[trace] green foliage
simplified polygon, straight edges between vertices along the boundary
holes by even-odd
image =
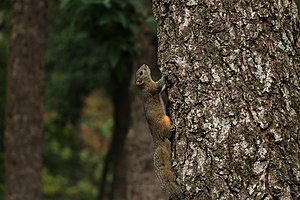
[[[44,185],[43,192],[44,194],[48,194],[47,199],[58,199],[62,200],[77,199],[79,200],[84,199],[95,199],[95,197],[97,193],[97,189],[95,185],[91,184],[89,180],[79,180],[75,182],[73,186],[69,185],[69,182],[65,176],[61,175],[56,175],[50,174],[50,172],[46,169],[44,169],[42,173],[43,181]]]
[[[298,10],[298,14],[300,18],[300,0],[295,0]]]
[[[85,143],[79,130],[82,124],[95,132],[104,142],[108,142],[113,123],[111,114],[106,110],[107,115],[99,125],[95,120],[96,116],[83,115],[83,111],[86,101],[86,97],[98,88],[103,88],[108,96],[113,96],[115,92],[114,87],[115,82],[121,81],[131,76],[130,70],[131,66],[127,65],[128,60],[132,61],[135,57],[134,40],[137,33],[140,16],[134,11],[141,6],[138,0],[121,1],[113,0],[62,0],[58,2],[50,1],[48,44],[46,74],[45,107],[44,139],[45,137],[43,178],[44,188],[44,199],[66,199],[85,200],[96,199],[98,183],[103,167],[102,161],[105,151],[95,152]],[[112,80],[112,74],[117,74]]]
[[[89,99],[85,99],[86,105],[81,114],[80,122],[75,127],[70,123],[64,126],[61,126],[56,123],[57,112],[47,112],[45,117],[44,128],[44,139],[45,143],[44,148],[43,186],[44,199],[54,200],[59,199],[76,199],[80,200],[91,199],[95,199],[97,194],[98,182],[103,166],[103,162],[102,161],[105,154],[104,148],[95,150],[92,145],[87,143],[93,143],[95,138],[100,141],[104,142],[108,140],[108,136],[112,127],[111,109],[106,100],[102,100],[103,98],[99,92],[94,92]],[[84,132],[83,127],[93,132],[92,137],[88,136],[88,142],[84,138]],[[92,98],[93,102],[89,102]]]
[[[46,96],[46,110],[60,110],[60,123],[65,124],[66,120],[71,121],[75,125],[78,120],[79,114],[82,107],[82,99],[92,90],[100,86],[106,89],[109,94],[113,96],[114,88],[114,82],[111,78],[111,71],[117,72],[116,81],[128,78],[131,66],[128,66],[126,60],[134,58],[135,54],[133,44],[135,36],[138,30],[137,25],[139,17],[134,11],[134,6],[138,4],[138,0],[125,1],[107,0],[91,0],[87,1],[79,0],[66,1],[60,1],[60,5],[54,8],[56,10],[52,12],[54,21],[51,22],[52,26],[50,28],[47,61],[47,70],[52,77],[48,77]],[[63,103],[60,99],[64,99]]]
[[[42,175],[44,187],[43,189],[44,199],[54,199],[52,200],[61,199],[76,199],[80,200],[89,199],[95,199],[97,192],[97,181],[99,178],[102,167],[101,156],[92,151],[82,143],[81,139],[75,129],[71,127],[61,127],[53,126],[54,123],[50,120],[46,120],[44,137],[47,143],[44,149],[44,166]]]

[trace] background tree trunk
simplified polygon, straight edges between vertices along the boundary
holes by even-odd
[[[106,199],[109,195],[109,199],[118,199],[123,200],[126,196],[127,191],[126,176],[126,169],[127,165],[126,160],[125,145],[126,137],[128,132],[130,121],[130,95],[129,86],[131,78],[131,72],[132,68],[128,67],[128,75],[121,80],[118,76],[116,71],[112,71],[111,78],[114,82],[113,95],[112,100],[114,108],[113,116],[114,122],[114,126],[113,133],[110,145],[105,160],[104,168],[102,172],[102,175],[99,186],[99,194],[97,198],[99,200]],[[127,66],[131,66],[133,65],[129,60]],[[109,180],[109,176],[112,176],[112,180],[113,181]],[[107,189],[110,191],[105,191]]]
[[[300,111],[300,87],[299,83],[300,69],[300,54],[299,22],[295,2],[286,0],[247,1],[235,0],[214,1],[210,0],[196,1],[161,1],[153,0],[153,8],[158,24],[158,63],[163,71],[170,71],[168,93],[170,104],[171,121],[175,127],[173,142],[173,166],[183,188],[186,192],[190,199],[300,199],[300,145],[299,141]]]
[[[41,169],[42,159],[41,155],[42,139],[42,115],[43,111],[44,61],[46,42],[46,29],[47,1],[43,0],[38,1],[30,0],[25,1],[12,1],[12,27],[10,39],[10,51],[6,109],[5,149],[5,182],[6,200],[38,200],[42,198]]]

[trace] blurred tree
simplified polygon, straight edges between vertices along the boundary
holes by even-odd
[[[44,56],[46,47],[47,1],[41,0],[38,3],[32,0],[26,1],[12,1],[12,28],[10,36],[9,66],[8,73],[6,108],[5,147],[5,199],[10,200],[39,200],[42,196],[41,172],[42,158],[42,123],[43,101],[44,71]]]
[[[300,164],[300,145],[299,141],[300,127],[299,121],[300,117],[300,40],[299,19],[297,15],[296,4],[292,1],[278,1],[270,0],[234,1],[230,0],[213,2],[209,0],[199,1],[164,1],[154,0],[154,11],[158,26],[158,62],[162,69],[171,73],[168,78],[169,82],[168,93],[170,104],[169,111],[174,128],[173,147],[173,165],[182,186],[189,198],[194,200],[205,199],[300,199],[300,178],[299,174]]]
[[[6,80],[6,76],[8,48],[8,36],[9,22],[8,24],[9,18],[9,9],[8,0],[4,0],[0,2],[0,106],[0,142],[0,195],[0,199],[4,199],[4,145],[3,140],[4,142],[4,122],[5,98]]]
[[[86,1],[76,0],[72,1],[64,0],[57,2],[53,2],[52,9],[59,12],[50,11],[50,19],[53,19],[50,24],[48,60],[47,71],[48,71],[46,97],[46,110],[50,115],[49,120],[45,128],[45,134],[48,140],[56,140],[59,146],[66,146],[67,139],[59,140],[57,139],[66,134],[66,139],[72,135],[73,139],[78,140],[78,133],[78,124],[81,120],[81,114],[84,104],[84,98],[97,88],[104,88],[107,95],[109,95],[114,105],[114,125],[113,134],[110,147],[108,151],[106,161],[104,166],[99,196],[107,197],[109,195],[113,196],[113,189],[124,187],[121,176],[124,175],[117,170],[122,168],[119,162],[124,150],[124,141],[127,133],[129,121],[129,85],[135,52],[133,43],[138,30],[139,16],[135,13],[135,9],[140,6],[135,0],[121,2],[114,0],[102,1],[96,0]],[[51,163],[57,163],[50,153],[52,149],[48,149],[45,152],[46,162],[47,167]],[[63,174],[72,177],[72,172],[83,175],[79,168],[74,168]],[[73,160],[79,164],[74,153],[82,147],[77,148],[71,148],[72,155],[69,160]],[[54,172],[54,168],[47,168],[50,174]],[[77,175],[74,180],[79,180]],[[67,134],[70,130],[73,134]],[[53,134],[54,132],[63,134]]]

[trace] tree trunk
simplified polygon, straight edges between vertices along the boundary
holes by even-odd
[[[46,27],[47,1],[43,0],[36,1],[31,0],[25,1],[12,1],[12,27],[10,39],[10,50],[7,91],[6,108],[5,150],[5,189],[6,193],[5,200],[38,200],[42,198],[41,169],[42,159],[41,155],[42,139],[42,115],[43,111],[44,61],[46,42]]]
[[[8,27],[6,22],[5,17],[7,14],[7,8],[4,4],[4,6],[0,8],[0,106],[0,142],[0,150],[1,148],[0,157],[0,199],[5,197],[4,196],[4,151],[3,153],[4,146],[4,142],[5,113],[5,95],[6,83],[7,57],[6,43],[7,33],[7,29]]]
[[[127,169],[125,146],[126,137],[127,135],[130,122],[130,102],[129,87],[131,71],[133,69],[129,68],[128,75],[121,80],[118,76],[116,71],[111,72],[111,80],[114,81],[113,86],[113,95],[112,100],[114,108],[113,118],[114,120],[114,128],[112,137],[109,148],[107,153],[101,178],[99,185],[99,193],[97,198],[98,200],[107,199],[125,199],[127,190],[126,181],[126,167]],[[128,61],[127,60],[128,66],[132,66],[132,62]],[[112,180],[109,180],[109,176],[112,176]]]
[[[295,2],[286,0],[247,1],[235,0],[214,1],[210,0],[196,1],[192,0],[184,1],[163,1],[153,0],[153,7],[154,13],[158,23],[158,62],[161,67],[162,71],[170,71],[168,93],[170,104],[169,110],[174,130],[172,144],[173,167],[182,188],[190,199],[300,199],[300,145],[299,141],[300,127],[300,83],[300,41],[299,22]]]
[[[128,75],[125,80],[119,81],[116,85],[117,91],[113,98],[114,112],[114,128],[112,141],[111,145],[113,146],[112,155],[113,153],[113,181],[112,185],[113,197],[112,199],[121,199],[119,200],[125,199],[127,190],[126,178],[126,171],[127,165],[126,158],[125,145],[126,137],[128,132],[130,121],[130,97],[129,92],[130,75],[133,68],[128,68]],[[117,81],[117,76],[115,73],[115,78],[112,80]],[[128,61],[128,66],[132,66],[132,63]]]

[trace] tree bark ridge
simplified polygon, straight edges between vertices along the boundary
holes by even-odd
[[[158,62],[163,72],[170,71],[168,93],[170,104],[171,121],[175,128],[173,144],[173,165],[181,182],[191,199],[244,199],[248,198],[263,199],[279,198],[284,199],[299,199],[300,182],[299,171],[300,167],[299,156],[300,149],[299,140],[299,103],[300,91],[299,76],[300,72],[299,35],[299,22],[295,3],[287,0],[249,1],[230,0],[224,1],[188,1],[184,2],[169,0],[171,1],[153,1],[153,9],[158,25]]]

